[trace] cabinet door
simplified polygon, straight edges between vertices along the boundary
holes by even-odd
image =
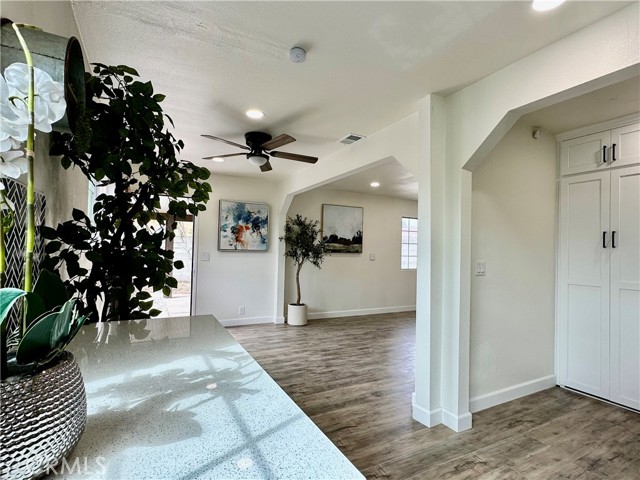
[[[611,170],[611,230],[615,232],[615,248],[611,247],[611,330],[610,354],[611,364],[611,400],[636,409],[640,409],[640,167],[629,167],[622,169]]]
[[[640,163],[640,123],[630,125],[615,129],[611,131],[611,166],[631,165]],[[615,150],[613,147],[615,143]]]
[[[603,149],[606,145],[608,151],[610,139],[610,132],[606,131],[569,140],[560,143],[560,171],[561,175],[565,175],[593,171],[601,169],[608,169],[609,165],[609,151],[603,157]]]
[[[609,394],[609,257],[610,247],[609,224],[610,172],[606,171],[562,179],[560,193],[560,258],[559,373],[559,383],[587,393],[606,398]],[[603,246],[603,231],[606,235]]]

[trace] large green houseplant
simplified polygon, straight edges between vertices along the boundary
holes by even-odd
[[[327,254],[324,244],[320,241],[319,221],[311,220],[296,213],[295,217],[287,217],[284,229],[284,236],[279,239],[284,240],[285,244],[284,256],[290,259],[294,262],[296,286],[296,303],[289,303],[287,322],[292,325],[305,325],[307,321],[307,305],[301,302],[300,272],[304,264],[308,262],[319,269]]]
[[[153,317],[161,312],[153,307],[152,291],[163,291],[167,296],[178,284],[171,271],[183,267],[182,261],[174,261],[173,252],[164,248],[165,240],[174,238],[173,221],[205,210],[211,188],[207,181],[210,171],[177,158],[184,142],[175,139],[168,129],[165,119],[173,125],[171,118],[164,114],[161,105],[164,95],[154,93],[151,83],[137,80],[138,73],[131,67],[95,64],[94,75],[87,74],[85,88],[89,135],[54,133],[51,155],[60,155],[64,168],[78,167],[92,183],[107,190],[96,197],[92,218],[76,208],[72,219],[53,228],[43,228],[42,235],[49,240],[46,249],[49,257],[45,265],[50,268],[65,267],[69,278],[65,284],[82,302],[81,312],[95,321],[121,320]],[[161,199],[166,202],[167,208],[161,211]]]

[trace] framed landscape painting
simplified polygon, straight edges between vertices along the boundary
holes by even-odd
[[[362,253],[363,239],[363,207],[357,207],[322,204],[322,240],[326,247],[328,252],[335,253]]]
[[[219,216],[218,251],[254,251],[263,252],[268,250],[268,238],[269,208],[267,204],[236,201],[220,200]]]

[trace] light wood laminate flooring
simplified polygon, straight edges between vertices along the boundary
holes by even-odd
[[[368,479],[606,479],[640,480],[640,415],[557,387],[473,414],[473,429],[458,434],[442,425],[429,429],[411,418],[411,396],[414,387],[415,314],[409,313],[315,320],[303,328],[284,325],[264,325],[236,327],[228,329],[284,390]]]

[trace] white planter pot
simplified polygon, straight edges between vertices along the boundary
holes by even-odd
[[[287,321],[289,325],[302,326],[307,324],[307,304],[298,305],[294,304],[288,304],[288,310]]]

